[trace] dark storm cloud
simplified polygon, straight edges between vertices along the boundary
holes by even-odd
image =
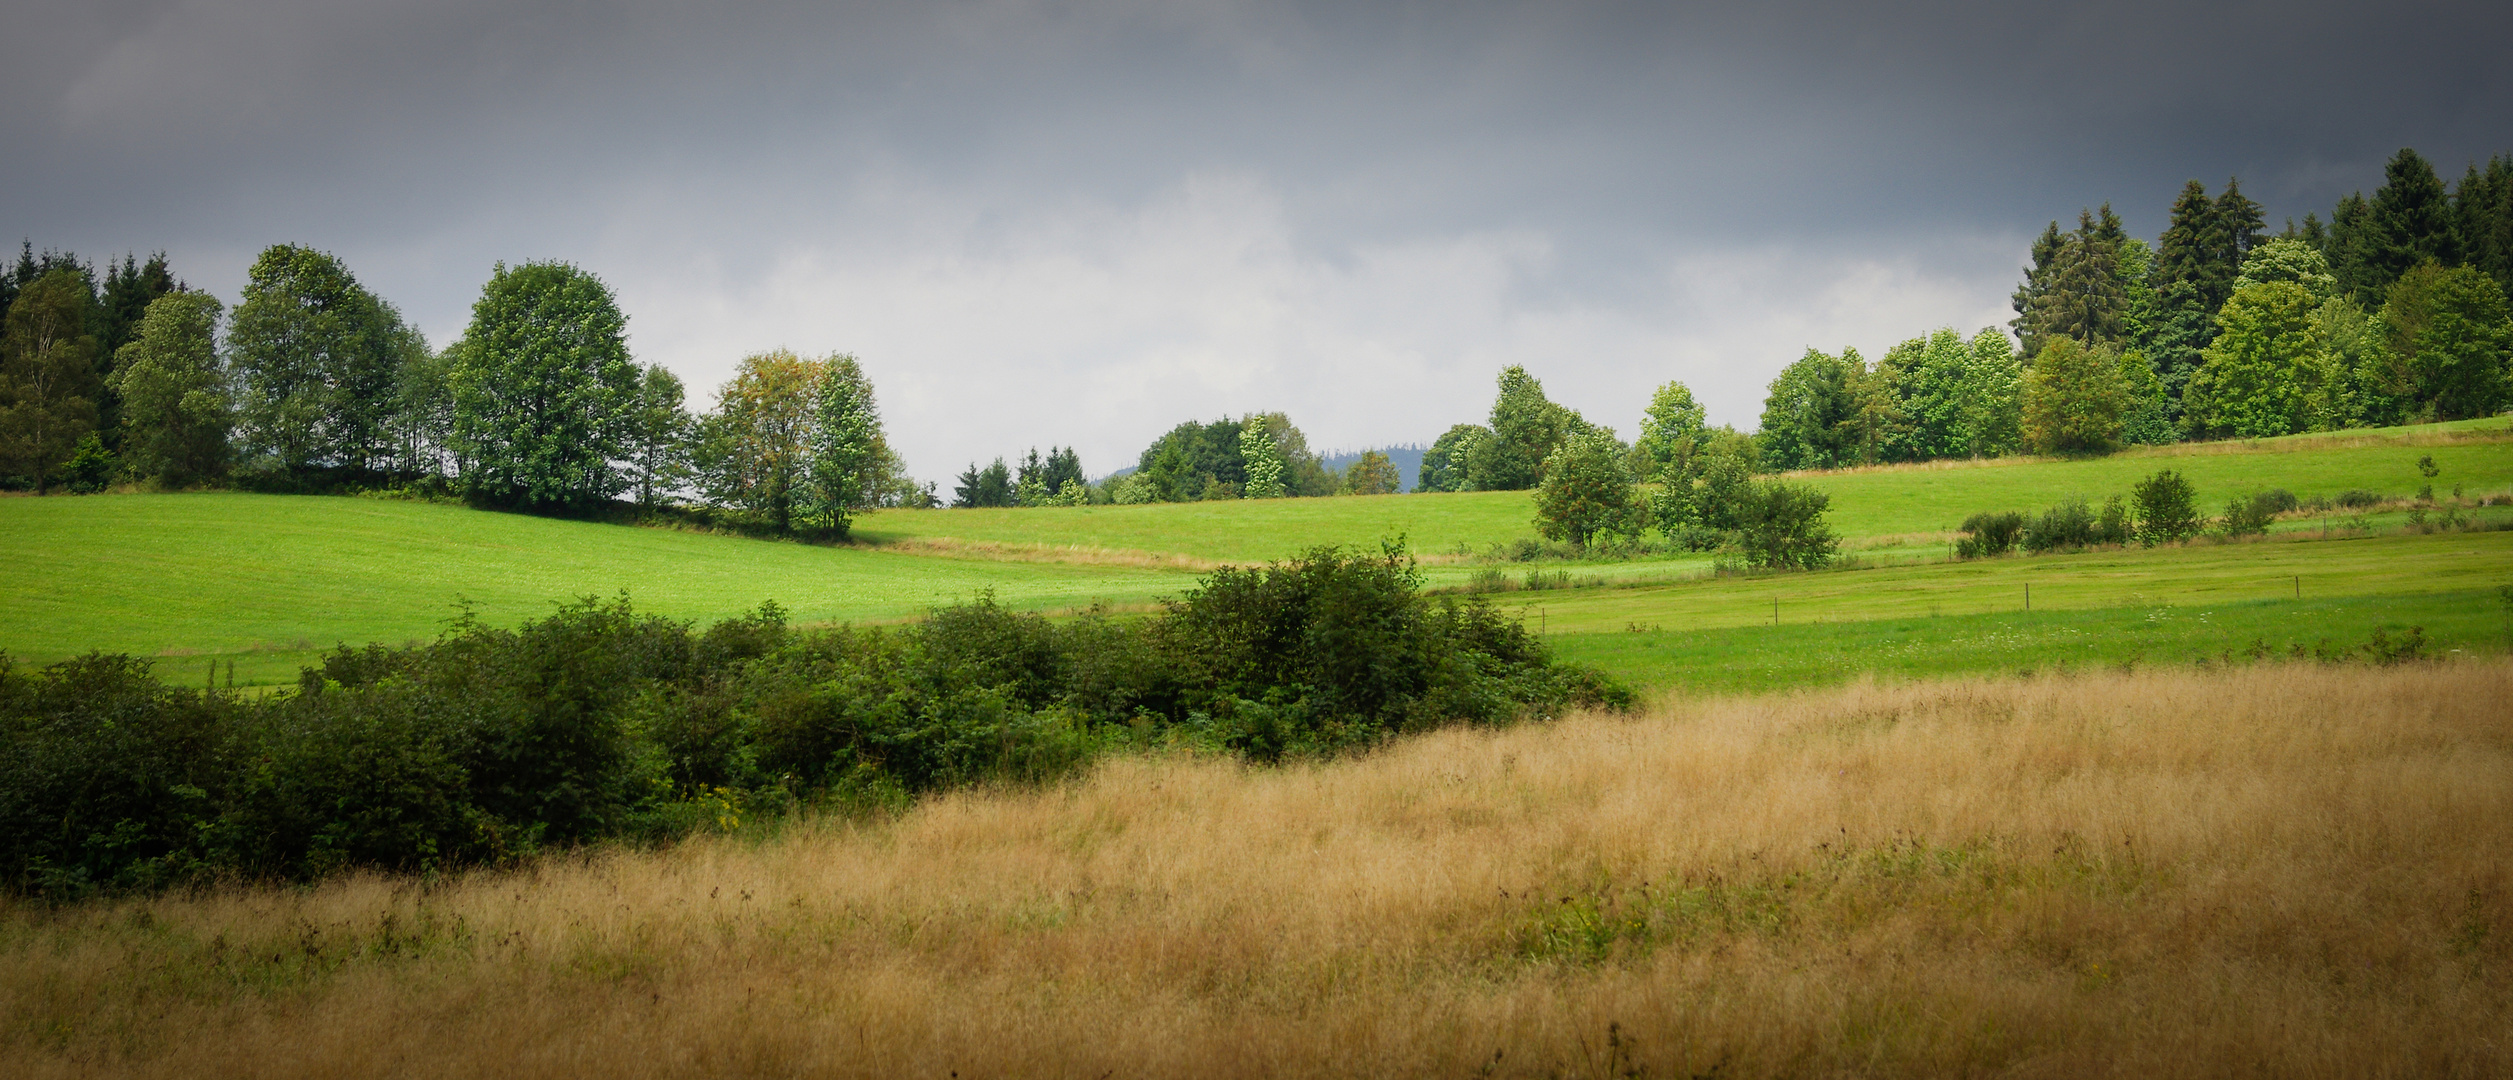
[[[2487,5],[1859,5],[1082,3],[788,4],[93,2],[20,6],[0,41],[1,222],[36,241],[93,252],[169,248],[187,275],[230,294],[254,248],[284,238],[332,248],[441,340],[456,331],[489,261],[557,257],[583,262],[619,284],[643,353],[710,385],[743,351],[779,344],[865,351],[921,472],[1032,442],[1085,440],[1103,467],[1178,416],[1287,406],[1328,443],[1422,437],[1478,411],[1492,365],[1524,360],[1580,404],[1628,427],[1631,397],[1670,376],[1704,387],[1717,418],[1747,424],[1762,381],[1804,345],[1877,347],[1935,324],[1996,319],[2029,232],[2105,199],[2150,236],[2182,179],[2241,177],[2277,220],[2374,185],[2388,153],[2414,144],[2447,169],[2513,147],[2504,8]],[[1434,384],[1365,409],[1317,386],[1358,367]]]

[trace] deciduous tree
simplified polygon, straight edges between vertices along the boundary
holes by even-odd
[[[2117,352],[2109,347],[2088,347],[2069,337],[2053,337],[2033,361],[2022,399],[2022,429],[2026,449],[2045,454],[2102,453],[2118,447],[2123,413],[2128,405],[2127,389],[2122,380]]]
[[[397,383],[405,363],[425,345],[393,308],[362,287],[339,260],[327,253],[284,243],[264,250],[250,269],[242,300],[232,312],[228,342],[237,395],[240,448],[262,468],[303,476],[320,468],[364,472],[393,448],[389,422]]]
[[[1609,429],[1591,429],[1571,436],[1545,463],[1544,479],[1536,490],[1536,527],[1542,536],[1584,546],[1604,535],[1638,535],[1647,521],[1623,446]]]
[[[83,438],[94,434],[98,417],[96,402],[102,391],[95,355],[98,346],[89,328],[93,294],[82,275],[67,268],[41,273],[23,286],[10,305],[0,328],[0,472],[29,480],[39,493],[49,490]]]
[[[628,486],[628,478],[613,464],[625,457],[638,401],[642,372],[631,361],[625,341],[625,322],[607,286],[591,274],[564,262],[498,265],[474,307],[454,375],[454,439],[468,465],[462,476],[463,488],[479,498],[526,507],[582,506],[606,501]]]
[[[121,396],[124,430],[121,456],[132,475],[176,487],[218,475],[226,466],[229,433],[233,422],[225,372],[216,350],[215,335],[224,306],[207,293],[175,292],[152,301],[135,327],[133,339],[120,349],[111,383]]]

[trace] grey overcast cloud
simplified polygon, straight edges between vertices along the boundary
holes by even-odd
[[[1557,399],[1629,435],[1654,385],[1685,380],[1720,422],[1753,427],[1766,381],[1808,347],[1881,349],[1934,327],[2001,325],[2032,234],[2106,200],[2150,239],[2183,181],[2239,178],[2276,225],[2380,184],[2384,158],[2413,145],[2450,178],[2513,141],[2513,5],[2483,3],[1311,4],[1202,0],[873,4],[326,0],[11,0],[0,28],[0,227],[87,258],[165,250],[180,276],[233,302],[254,253],[282,240],[331,250],[440,344],[457,336],[493,263],[564,259],[597,273],[617,290],[637,357],[681,373],[702,407],[744,354],[778,347],[860,356],[911,472],[943,483],[971,460],[1074,444],[1093,476],[1118,468],[1179,420],[1283,409],[1320,449],[1418,442],[1486,413],[1498,368],[1524,363]]]

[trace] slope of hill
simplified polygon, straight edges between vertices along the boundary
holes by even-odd
[[[491,623],[510,623],[575,597],[628,591],[644,609],[709,621],[775,600],[805,622],[897,620],[991,589],[1007,605],[1056,611],[1095,603],[1139,605],[1192,586],[1194,575],[1220,562],[1256,563],[1322,544],[1369,545],[1400,534],[1429,559],[1432,584],[1457,586],[1482,571],[1464,556],[1533,534],[1528,493],[1494,492],[1049,509],[881,512],[864,521],[858,547],[823,547],[362,499],[209,494],[0,499],[0,651],[39,663],[96,648],[162,657],[170,678],[206,658],[237,662],[240,682],[286,680],[311,652],[338,643],[429,638],[466,604]],[[2425,482],[2414,461],[2430,454],[2441,469],[2435,487],[2478,495],[2513,490],[2513,437],[2496,421],[2146,450],[2086,461],[2017,460],[1850,470],[1802,477],[1833,495],[1834,523],[1855,547],[1942,558],[1947,532],[1976,509],[2036,509],[2073,494],[2099,498],[2162,466],[2180,469],[2198,485],[2203,510],[2250,491],[2280,486],[2308,499],[2356,489],[2403,497]],[[1985,610],[1962,596],[2017,593],[2030,576],[2052,607],[2106,608],[2112,601],[2077,603],[2051,573],[2119,582],[2126,573],[2159,604],[2206,598],[2210,582],[2306,576],[2316,596],[2433,593],[2416,569],[2439,558],[2477,578],[2502,571],[2513,533],[2422,546],[2254,546],[1797,577],[1780,586],[1714,582],[1521,596],[1554,632],[1739,625],[1759,618],[1773,591],[1843,596],[1823,617],[1844,621]],[[1664,581],[1707,569],[1707,558],[1692,556],[1573,569],[1576,575]]]

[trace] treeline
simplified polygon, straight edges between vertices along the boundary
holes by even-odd
[[[1186,421],[1160,437],[1142,453],[1133,469],[1094,485],[1087,480],[1074,450],[1053,447],[1043,460],[1033,447],[1016,470],[1000,458],[982,468],[974,463],[957,479],[953,507],[1041,506],[1209,501],[1230,499],[1392,494],[1403,490],[1403,476],[1385,453],[1367,450],[1340,472],[1330,469],[1284,413],[1274,412],[1206,422]]]
[[[220,483],[258,490],[308,491],[412,484],[498,506],[575,511],[627,498],[651,508],[684,501],[733,521],[781,531],[845,534],[851,516],[873,506],[929,504],[933,495],[908,479],[883,434],[871,384],[851,356],[805,359],[783,351],[748,357],[711,414],[691,416],[680,381],[663,367],[633,362],[614,295],[596,276],[561,262],[495,267],[462,337],[434,350],[391,304],[364,287],[334,255],[290,244],[262,251],[233,310],[173,278],[162,254],[141,265],[129,257],[102,275],[67,253],[34,254],[30,244],[0,283],[6,314],[0,341],[0,485],[40,492],[132,482],[175,488]]]
[[[2073,231],[2052,222],[2032,246],[2031,264],[2013,298],[2016,350],[1992,329],[1964,343],[1949,329],[1903,343],[1872,364],[1850,349],[1834,356],[1812,350],[1773,382],[1755,441],[1771,468],[1794,469],[2014,453],[2101,453],[2124,445],[2283,434],[2494,415],[2513,401],[2513,156],[2499,155],[2448,187],[2425,158],[2405,148],[2389,161],[2381,188],[2341,199],[2327,224],[2315,212],[2269,236],[2261,207],[2231,181],[2213,197],[2197,180],[2183,188],[2156,243],[2128,235],[2109,205],[2082,213]]]
[[[902,628],[795,629],[773,604],[704,630],[591,599],[509,632],[467,618],[430,645],[335,650],[289,691],[262,697],[161,684],[145,660],[99,654],[27,672],[0,661],[0,891],[60,898],[214,878],[301,879],[353,867],[440,871],[614,838],[663,838],[789,807],[886,805],[940,786],[1053,779],[1116,747],[1180,744],[1265,760],[1369,746],[1391,735],[1452,723],[1500,723],[1581,706],[1627,707],[1632,693],[1594,671],[1552,662],[1540,638],[1476,600],[1426,597],[1401,545],[1370,552],[1321,550],[1282,565],[1217,571],[1151,619],[1048,619],[979,600]]]

